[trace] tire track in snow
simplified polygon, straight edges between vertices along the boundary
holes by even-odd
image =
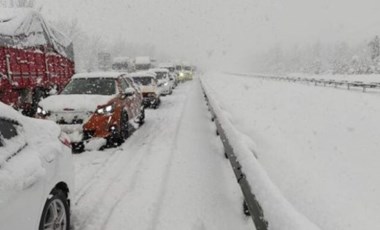
[[[93,179],[90,186],[85,190],[95,189],[97,194],[101,191],[100,197],[106,197],[103,199],[98,199],[96,203],[92,207],[86,216],[81,218],[80,224],[74,229],[86,229],[88,224],[95,218],[101,218],[100,216],[104,216],[109,217],[117,204],[125,195],[133,184],[134,183],[129,183],[122,187],[122,193],[119,198],[112,202],[112,204],[108,211],[105,211],[98,217],[96,215],[102,207],[100,206],[107,206],[106,200],[108,191],[112,191],[120,184],[121,178],[125,181],[136,181],[138,169],[144,164],[144,155],[135,153],[131,155],[120,150],[119,149],[118,157],[113,160],[108,166],[103,169],[104,173],[99,177]],[[151,143],[156,138],[155,135],[151,135],[152,132],[161,126],[159,121],[153,121],[147,130],[142,130],[136,134],[134,139],[140,140],[144,140],[143,147],[139,146],[134,146],[133,139],[124,145],[124,149],[132,148],[137,148],[137,152],[146,152],[149,156],[152,152],[152,145],[146,143]],[[96,188],[100,181],[107,181],[105,180],[111,181],[100,189]],[[157,118],[162,122],[169,120],[165,116]],[[126,180],[125,175],[132,175],[132,180]],[[124,161],[127,164],[119,164]],[[87,198],[86,193],[82,197]],[[77,202],[78,206],[81,202]],[[115,167],[111,166],[115,165]],[[108,174],[106,174],[108,170]]]
[[[165,195],[167,191],[167,187],[170,176],[170,173],[172,169],[172,167],[174,156],[175,151],[178,149],[178,135],[181,128],[186,109],[189,99],[189,91],[187,91],[186,99],[183,105],[182,106],[181,113],[179,118],[177,121],[175,132],[174,134],[175,138],[174,138],[171,146],[170,153],[168,158],[169,160],[168,164],[163,173],[162,179],[163,178],[164,178],[162,183],[161,184],[160,191],[158,195],[156,200],[157,206],[155,206],[152,219],[151,220],[149,229],[154,230],[156,229],[158,221],[162,208]],[[194,84],[194,81],[190,83]]]
[[[92,175],[91,179],[84,184],[78,189],[75,192],[74,204],[77,205],[80,201],[87,193],[92,186],[96,183],[99,178],[109,167],[108,165],[112,164],[117,161],[120,156],[121,156],[123,149],[123,145],[116,148],[115,148],[104,150],[103,149],[104,153],[109,155],[106,159],[101,162],[100,166],[95,167],[96,171],[94,175]],[[128,138],[125,142],[128,142],[132,135],[136,133],[139,133],[141,126],[140,127],[131,133]],[[75,171],[76,175],[80,175],[84,171],[86,171],[86,167],[83,167],[80,171]],[[85,154],[92,154],[91,151],[86,151]],[[112,150],[110,151],[107,150]]]
[[[106,159],[101,165],[91,179],[87,182],[76,192],[76,196],[74,200],[74,204],[77,205],[80,201],[87,193],[101,178],[100,178],[110,167],[110,165],[117,163],[120,157],[124,154],[125,154],[123,151],[125,147],[124,145],[130,141],[130,140],[131,135],[122,146],[115,149],[110,154],[111,156]],[[139,135],[140,133],[140,129],[139,129],[134,132],[134,134]],[[153,126],[150,126],[150,130],[154,130],[154,129],[157,125]],[[149,133],[143,137],[144,139],[148,137]],[[144,126],[141,127],[145,127],[145,124]],[[90,154],[92,153],[87,153]]]
[[[106,160],[102,162],[101,166],[100,166],[96,169],[97,171],[90,180],[80,187],[81,188],[76,191],[75,199],[74,200],[74,204],[77,205],[80,201],[87,193],[92,186],[96,183],[99,178],[99,176],[103,174],[107,169],[108,168],[107,166],[114,163],[117,160],[121,153],[119,148],[111,152],[110,155]],[[82,169],[76,174],[81,174],[79,173],[83,171],[86,169]]]
[[[171,136],[175,135],[175,138],[171,142],[168,153],[164,156],[167,163],[164,168],[160,168],[161,174],[163,179],[159,185],[157,196],[152,203],[155,206],[150,223],[156,222],[160,212],[162,204],[162,199],[160,199],[166,192],[167,179],[169,176],[171,165],[175,150],[177,147],[177,135],[180,129],[183,116],[184,116],[184,112],[188,99],[189,89],[191,88],[186,87],[184,92],[185,96],[185,100],[181,100],[181,106],[177,113],[180,116],[172,116],[168,119],[167,115],[163,114],[168,122],[172,122],[174,117],[175,124],[174,129],[166,130],[158,136],[154,135],[155,137],[154,141],[149,142],[151,147],[157,147],[156,144],[161,142],[161,136],[165,135],[165,132]],[[127,188],[115,202],[115,204],[109,212],[107,217],[102,225],[100,229],[108,229],[107,227],[112,216],[119,206],[124,203],[123,199],[127,197],[128,192],[132,192],[134,189],[136,184],[140,179],[144,175],[140,174],[140,169],[144,166],[150,166],[151,163],[155,164],[154,158],[148,159],[144,159],[139,166],[132,176],[131,182]],[[167,125],[164,121],[160,126]],[[165,105],[174,105],[170,102]],[[151,153],[144,155],[149,156]],[[150,204],[145,203],[146,206]],[[149,167],[145,167],[148,169],[149,171]]]

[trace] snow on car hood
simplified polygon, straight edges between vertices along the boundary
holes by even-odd
[[[148,93],[155,92],[157,91],[157,87],[155,86],[149,85],[143,86],[145,85],[140,85],[141,92],[144,93]]]
[[[39,104],[44,110],[55,112],[58,111],[62,111],[65,109],[69,109],[77,111],[95,111],[98,105],[104,105],[108,103],[115,95],[106,96],[104,95],[66,95],[63,94],[51,96],[41,101]]]

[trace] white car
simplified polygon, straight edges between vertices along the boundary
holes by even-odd
[[[140,71],[142,72],[137,72],[129,74],[128,77],[138,86],[143,97],[143,105],[146,107],[151,107],[155,109],[159,106],[161,102],[160,97],[161,93],[161,89],[158,86],[158,80],[156,79],[156,75],[154,72],[146,71]]]
[[[178,76],[176,72],[175,71],[176,69],[174,64],[172,63],[161,63],[157,66],[160,68],[163,68],[168,70],[169,71],[169,75],[170,81],[172,81],[173,86],[173,90],[178,84]]]
[[[156,68],[148,70],[155,73],[156,73],[156,77],[158,81],[158,87],[160,88],[162,96],[163,95],[171,95],[173,91],[173,87],[174,81],[171,81],[170,78],[169,74],[169,70],[168,70],[164,68]]]
[[[0,216],[0,228],[12,230],[31,229],[56,229],[69,230],[70,224],[70,201],[72,197],[74,174],[74,169],[69,140],[61,131],[58,125],[54,124],[53,122],[24,117],[7,105],[0,103]]]

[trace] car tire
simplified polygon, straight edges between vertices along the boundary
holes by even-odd
[[[120,126],[118,130],[115,130],[115,132],[111,134],[111,136],[107,138],[107,142],[106,146],[109,147],[115,147],[119,146],[124,143],[125,139],[127,139],[129,131],[128,119],[128,115],[126,111],[123,111],[121,115],[120,122]]]
[[[124,140],[128,138],[129,134],[129,125],[128,121],[129,121],[128,117],[128,113],[125,111],[123,111],[122,114],[120,126],[120,135],[122,139],[122,142],[124,142]]]
[[[159,97],[153,107],[155,109],[157,109],[161,103],[161,101]]]
[[[53,190],[49,197],[46,201],[41,217],[39,226],[39,230],[45,230],[47,225],[52,225],[56,227],[51,229],[59,229],[70,230],[70,212],[69,203],[66,196],[63,191],[59,190]]]
[[[140,114],[137,121],[138,124],[141,125],[144,123],[145,119],[145,108],[142,108],[140,112]]]
[[[72,143],[72,153],[75,154],[79,154],[85,151],[85,147],[83,141],[82,142],[74,143]]]

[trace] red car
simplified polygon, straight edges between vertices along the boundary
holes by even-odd
[[[138,123],[143,123],[145,116],[144,106],[142,106],[142,95],[135,86],[127,82],[124,74],[113,72],[103,72],[98,73],[90,73],[76,74],[60,94],[48,97],[40,102],[37,113],[37,117],[53,120],[61,126],[62,130],[66,132],[70,137],[74,150],[82,151],[84,147],[84,141],[94,138],[103,138],[107,140],[107,145],[120,145],[128,135],[128,128],[129,122],[134,121]]]

